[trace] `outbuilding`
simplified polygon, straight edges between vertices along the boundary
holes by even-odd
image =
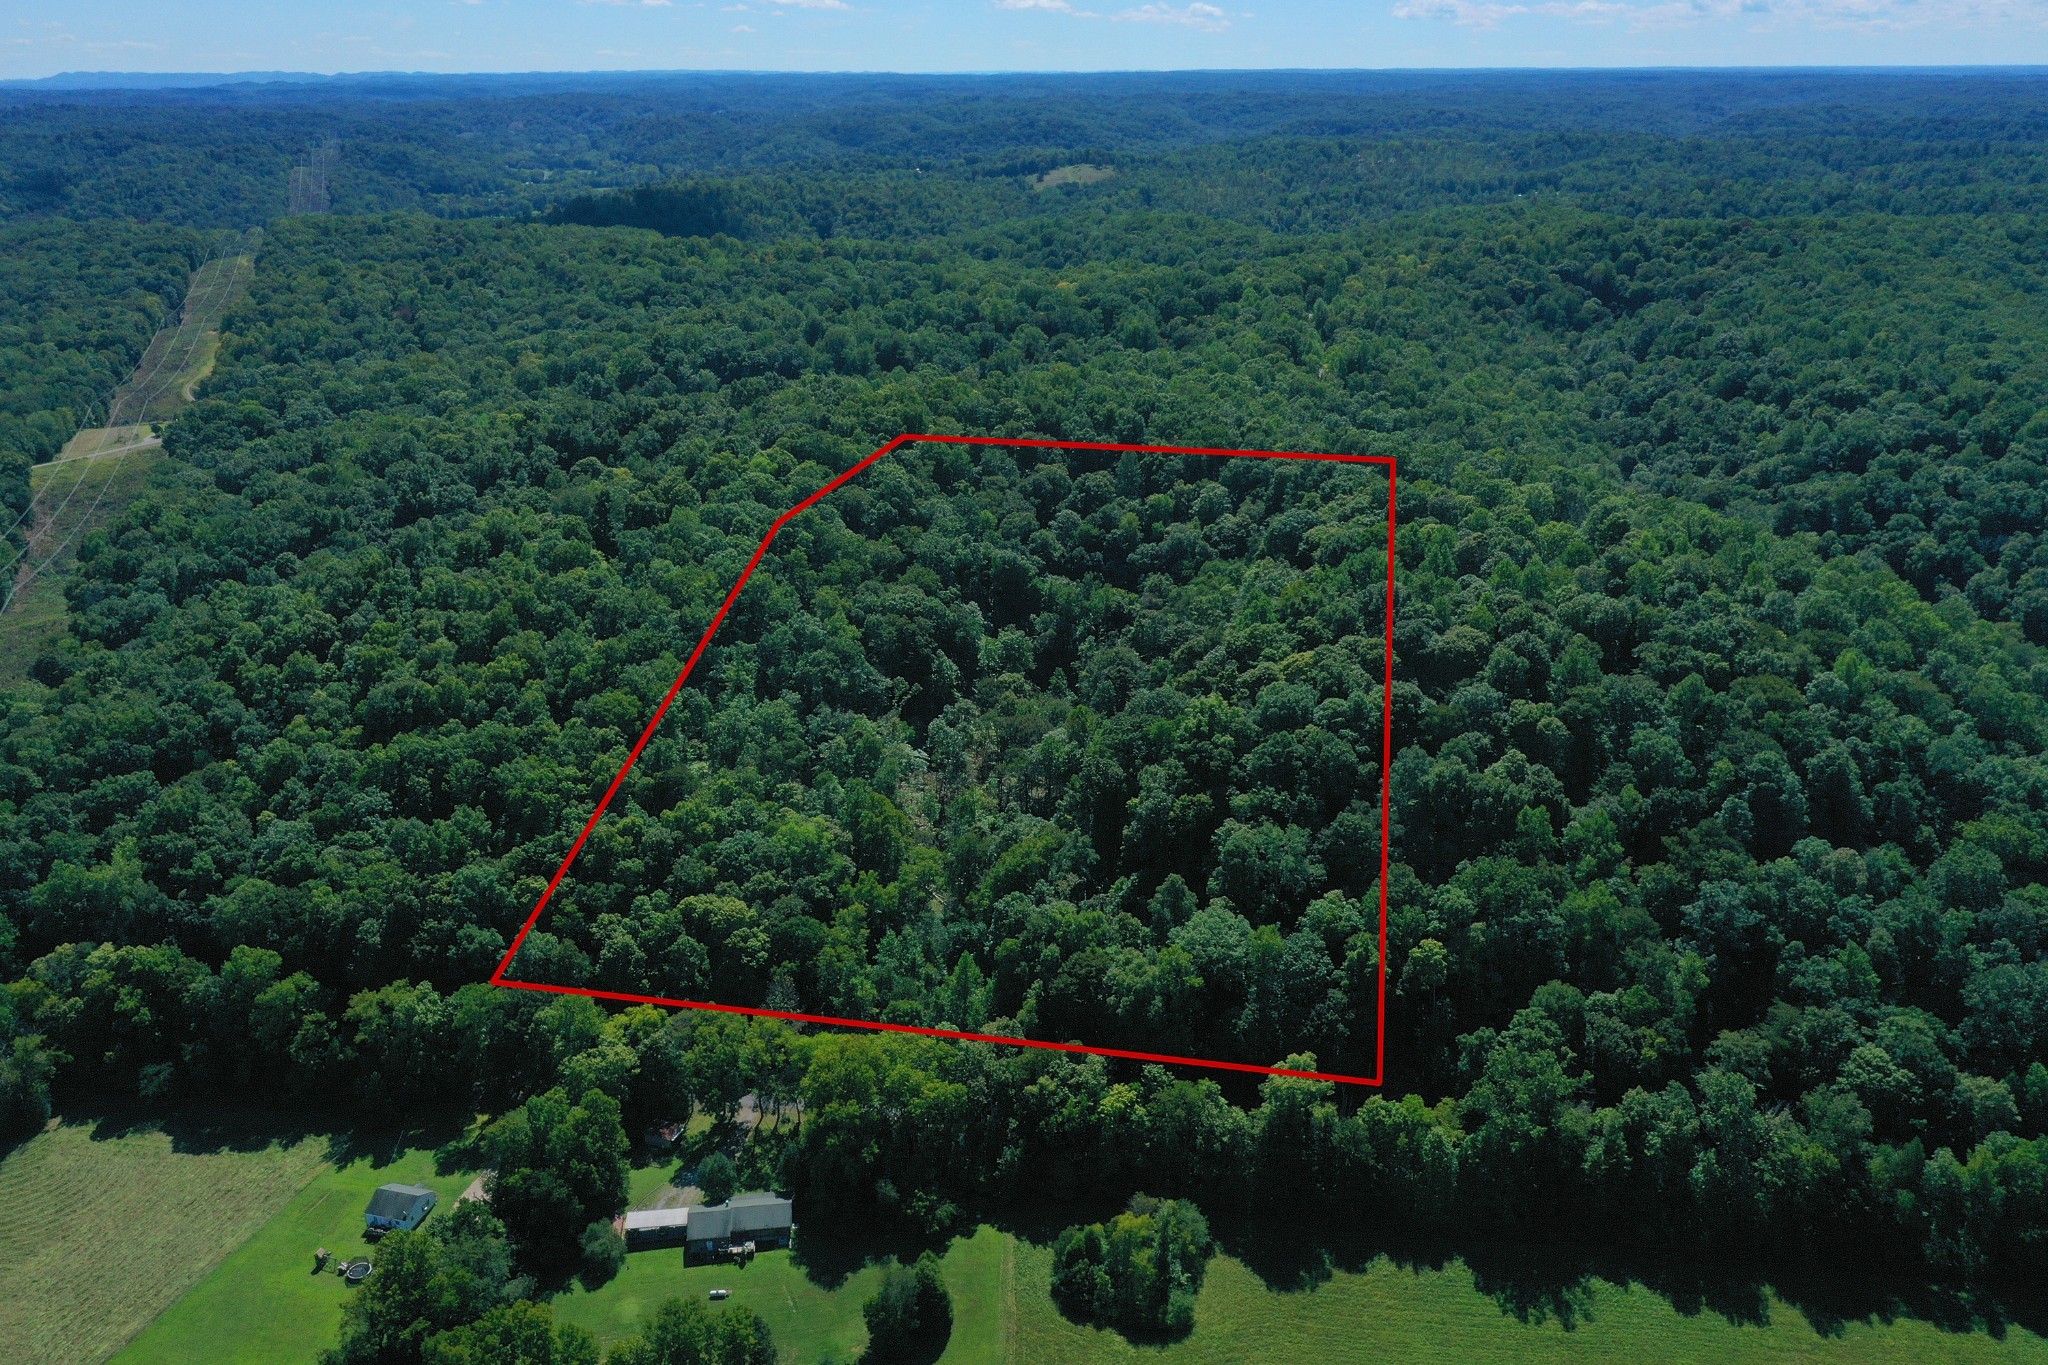
[[[395,1184],[382,1185],[372,1196],[365,1213],[366,1232],[379,1235],[395,1230],[409,1230],[417,1228],[437,1204],[437,1194],[424,1186]]]

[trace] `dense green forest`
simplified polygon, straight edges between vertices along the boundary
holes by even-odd
[[[154,488],[82,551],[67,636],[0,703],[0,1123],[20,1132],[69,1099],[113,1092],[167,1102],[253,1081],[306,1107],[350,1095],[497,1116],[471,1140],[493,1159],[519,1268],[546,1275],[590,1256],[585,1226],[616,1211],[622,1135],[694,1103],[728,1118],[748,1093],[801,1111],[742,1149],[742,1178],[797,1191],[810,1229],[928,1240],[1035,1201],[1083,1201],[1107,1230],[1134,1193],[1198,1201],[1224,1245],[1282,1277],[1384,1248],[1572,1234],[1659,1283],[1848,1271],[1864,1295],[2031,1318],[2048,1224],[2048,313],[2040,84],[1987,81],[1865,108],[1806,97],[1681,121],[1666,90],[1658,125],[1545,127],[1505,89],[1489,115],[1507,134],[1262,126],[1140,149],[1104,184],[1033,193],[1034,150],[968,147],[994,170],[783,161],[628,194],[427,204],[496,218],[381,212],[278,220],[203,398],[171,428]],[[482,984],[732,581],[776,515],[901,431],[1373,453],[1400,462],[1386,1092],[546,997]],[[1374,468],[919,446],[896,453],[785,529],[518,960],[522,979],[1368,1073],[1376,1046],[1386,475]],[[38,95],[37,120],[188,117],[191,100],[72,106]],[[307,96],[256,113],[339,118]],[[1129,139],[1113,107],[1084,148]],[[55,218],[10,232],[110,233]],[[1041,112],[1095,127],[1055,90]]]

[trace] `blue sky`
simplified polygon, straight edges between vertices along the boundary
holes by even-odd
[[[412,70],[441,72],[616,69],[890,70],[905,71],[1168,69],[1176,68],[2048,63],[2048,0],[382,0],[63,0],[8,0],[0,9],[0,77],[33,77],[63,71]]]

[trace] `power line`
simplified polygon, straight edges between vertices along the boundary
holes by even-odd
[[[145,377],[128,385],[130,395],[144,392],[163,366],[165,358],[175,351],[188,321],[202,322],[220,296],[233,288],[235,273],[231,268],[217,271],[203,303],[194,308],[191,294],[180,309],[181,318]],[[37,564],[15,578],[0,601],[0,613],[4,613],[15,599],[56,562],[92,519],[128,452],[124,450],[102,482],[87,510],[61,542]],[[82,468],[64,498],[49,518],[49,528],[54,531],[59,519],[83,485],[96,462],[110,449],[103,444],[99,450],[73,458]],[[228,241],[196,274],[240,254],[237,248],[246,243],[246,233]],[[17,551],[12,565],[18,570],[36,544],[37,536],[32,533]],[[111,431],[121,393],[118,387],[109,399],[106,430]],[[159,394],[151,392],[134,411],[144,414]],[[37,499],[33,498],[15,525],[34,511]]]
[[[187,299],[181,303],[178,322],[156,356],[147,374],[138,381],[134,377],[115,385],[109,394],[105,421],[100,430],[110,430],[113,426],[125,424],[115,422],[123,388],[135,393],[153,381],[167,357],[177,349],[177,339],[183,332],[186,313],[193,311],[184,306],[192,299],[188,293]],[[37,504],[43,500],[44,494],[33,495],[23,511],[0,537],[8,536],[35,511]],[[226,259],[242,238],[237,238],[222,247],[220,251],[199,268],[198,274]],[[105,453],[108,448],[103,442],[99,449],[74,457],[72,462],[60,460],[52,463],[63,463],[89,461]],[[145,347],[145,358],[164,332],[164,324],[171,316],[167,311],[162,317],[149,345]],[[25,543],[17,549],[13,559],[17,562],[32,549],[37,536],[32,532]],[[81,472],[78,480],[74,482],[72,492],[82,483],[85,474]],[[222,276],[217,275],[213,285],[217,291],[221,286]],[[68,505],[71,496],[67,493],[64,505]],[[144,403],[141,410],[146,411],[149,403]],[[232,280],[232,271],[225,278]]]

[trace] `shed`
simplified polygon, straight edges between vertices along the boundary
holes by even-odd
[[[434,1208],[438,1198],[433,1190],[419,1185],[385,1184],[374,1193],[365,1211],[366,1231],[378,1234],[396,1230],[410,1230],[417,1227]]]

